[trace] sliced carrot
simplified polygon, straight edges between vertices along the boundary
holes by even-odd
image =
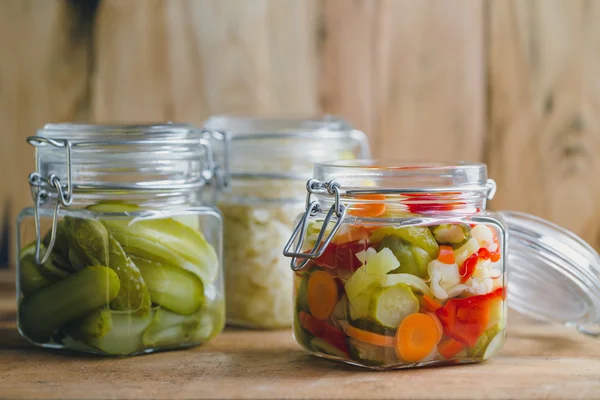
[[[338,285],[334,277],[325,271],[318,270],[313,272],[308,282],[307,289],[307,299],[309,310],[314,317],[319,320],[325,320],[330,316],[338,300]]]
[[[423,307],[430,311],[434,312],[438,309],[442,307],[442,305],[437,301],[428,295],[423,295],[422,299],[422,303]]]
[[[356,196],[357,199],[367,200],[371,202],[367,203],[362,203],[354,205],[349,211],[348,214],[353,216],[362,217],[378,217],[384,214],[386,210],[386,206],[384,202],[386,198],[385,195],[375,194],[364,195]]]
[[[394,337],[378,334],[363,330],[357,328],[351,325],[347,325],[345,329],[346,335],[359,341],[371,344],[378,346],[387,347],[394,347]]]
[[[451,338],[447,338],[439,343],[437,350],[440,355],[447,359],[450,359],[454,357],[465,348],[463,344],[456,340]]]
[[[403,319],[398,328],[396,335],[396,347],[395,345],[396,354],[399,358],[407,362],[416,362],[424,358],[432,352],[436,345],[438,340],[438,328],[433,318],[428,315],[420,313],[416,313],[410,315]]]
[[[436,325],[438,332],[438,338],[436,344],[440,342],[443,336],[443,326],[441,322],[437,316],[432,312],[425,312],[425,314],[429,316],[433,319],[436,324]]]
[[[438,260],[443,263],[446,264],[454,264],[455,262],[455,257],[453,249],[451,246],[447,246],[443,245],[439,247]]]

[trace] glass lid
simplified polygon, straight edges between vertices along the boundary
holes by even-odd
[[[600,256],[589,244],[573,233],[548,221],[529,214],[514,212],[500,212],[508,227],[508,253],[507,257],[508,281],[508,296],[509,306],[517,311],[539,320],[557,322],[570,326],[575,326],[583,333],[595,336],[600,335]]]

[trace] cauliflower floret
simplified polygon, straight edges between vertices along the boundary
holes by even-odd
[[[494,241],[494,236],[492,230],[492,228],[486,225],[481,224],[474,227],[471,232],[472,236],[477,239],[480,246],[487,249],[491,252],[494,252],[498,250],[498,245]]]
[[[429,275],[431,279],[430,283],[430,287],[435,297],[439,299],[446,299],[449,297],[448,290],[460,283],[460,277],[457,264],[445,264],[436,259],[429,263],[428,268]]]

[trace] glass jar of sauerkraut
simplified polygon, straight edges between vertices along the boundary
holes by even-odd
[[[295,216],[304,208],[303,202],[304,194],[303,182],[310,178],[314,162],[331,158],[348,159],[368,157],[368,145],[364,134],[351,128],[342,120],[332,117],[317,119],[287,118],[258,118],[223,116],[214,116],[205,123],[205,129],[229,132],[231,136],[231,147],[229,165],[231,180],[230,192],[220,194],[218,205],[224,217],[224,254],[225,286],[227,306],[227,323],[234,325],[253,328],[281,328],[291,326],[293,313],[292,296],[292,278],[289,273],[288,262],[282,255],[280,250],[291,233]]]
[[[214,205],[215,193],[223,179],[213,159],[213,147],[224,144],[225,135],[200,131],[186,125],[99,126],[95,125],[49,124],[28,140],[36,150],[36,171],[28,176],[35,206],[23,210],[18,217],[19,258],[18,263],[18,327],[22,335],[36,346],[73,350],[106,355],[130,355],[197,345],[209,340],[223,329],[225,316],[221,269],[222,218]]]
[[[506,338],[507,304],[507,267],[510,263],[512,307],[538,319],[561,321],[591,335],[597,333],[600,319],[600,257],[591,247],[571,233],[548,222],[527,214],[486,211],[486,202],[495,193],[495,183],[487,178],[486,165],[471,163],[447,164],[362,161],[338,161],[315,165],[314,179],[309,180],[307,206],[283,252],[292,259],[291,267],[295,272],[294,336],[300,345],[313,354],[365,367],[381,369],[478,362],[489,359],[500,351]]]

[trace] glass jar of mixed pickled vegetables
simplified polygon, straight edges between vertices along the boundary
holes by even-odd
[[[294,335],[299,344],[307,350],[317,355],[371,368],[396,368],[482,361],[496,354],[504,343],[506,320],[506,229],[500,216],[486,211],[486,200],[493,195],[495,184],[487,178],[485,164],[442,165],[434,164],[406,165],[340,161],[315,165],[315,178],[308,182],[307,208],[285,249],[285,254],[291,257],[295,278]]]
[[[189,126],[172,124],[158,125],[110,126],[63,124],[49,124],[28,140],[36,151],[36,171],[28,176],[35,206],[23,210],[18,217],[18,327],[22,335],[37,346],[109,355],[130,355],[197,345],[209,340],[223,329],[225,316],[221,268],[222,219],[214,205],[215,193],[224,178],[213,160],[213,149],[225,142],[225,135],[197,130]]]
[[[295,216],[303,210],[304,182],[311,177],[314,162],[332,158],[345,159],[369,157],[368,145],[364,133],[352,129],[342,120],[332,117],[312,119],[296,118],[259,118],[224,116],[214,116],[205,123],[205,129],[224,131],[231,133],[231,148],[229,166],[231,173],[231,191],[221,194],[218,204],[224,218],[224,262],[227,309],[227,323],[234,325],[255,328],[281,328],[291,326],[293,318],[292,283],[287,261],[280,250],[291,233]]]

